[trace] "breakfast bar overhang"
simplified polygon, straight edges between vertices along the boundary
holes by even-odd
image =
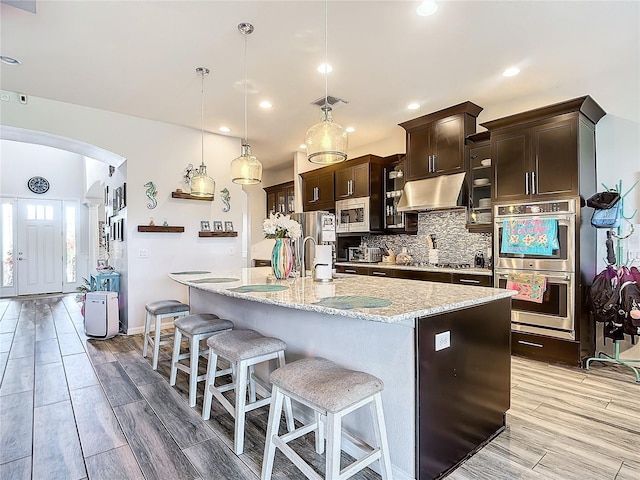
[[[308,277],[274,280],[269,267],[225,271],[172,272],[170,278],[189,287],[189,299],[192,313],[214,313],[233,322],[236,328],[250,328],[285,341],[287,362],[310,356],[324,357],[342,366],[376,375],[384,382],[383,403],[394,479],[432,479],[444,474],[504,428],[505,414],[510,404],[510,320],[511,290],[396,279],[342,275],[328,283],[319,283]],[[373,444],[373,436],[366,412],[357,411],[345,420],[344,430]],[[345,438],[342,449],[357,457],[357,445]],[[256,371],[258,376],[267,381],[268,371]]]

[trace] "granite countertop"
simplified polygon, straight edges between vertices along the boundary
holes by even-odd
[[[187,286],[232,297],[290,308],[343,316],[378,322],[393,323],[446,312],[510,297],[515,291],[496,288],[368,276],[340,274],[330,283],[315,283],[311,277],[275,280],[270,267],[259,267],[230,270],[205,269],[195,272],[174,272],[168,274],[171,279]],[[275,291],[244,291],[251,288],[260,289],[272,289]],[[344,308],[350,302],[355,308]],[[370,308],[362,306],[368,304]]]
[[[384,269],[409,270],[416,271],[439,272],[446,273],[471,274],[475,275],[492,276],[494,271],[484,268],[449,268],[437,267],[426,265],[422,266],[412,265],[401,265],[381,262],[375,263],[354,262],[338,261],[335,265],[342,266],[351,266],[355,267],[360,266],[366,266]]]

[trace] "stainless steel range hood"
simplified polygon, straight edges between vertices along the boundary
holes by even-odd
[[[464,208],[459,202],[459,199],[465,176],[465,172],[449,175],[443,175],[426,179],[407,182],[404,187],[403,193],[398,204],[398,211],[403,212]]]

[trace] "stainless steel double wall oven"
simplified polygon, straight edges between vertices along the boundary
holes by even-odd
[[[576,217],[577,211],[576,198],[550,201],[494,204],[494,285],[505,289],[509,275],[513,273],[534,273],[546,276],[547,286],[542,303],[513,299],[512,304],[512,330],[514,330],[572,340],[576,340],[576,315],[574,305],[577,267],[576,258]],[[558,220],[558,248],[553,250],[551,255],[514,254],[501,252],[501,248],[504,222],[514,220],[542,219],[547,218]]]

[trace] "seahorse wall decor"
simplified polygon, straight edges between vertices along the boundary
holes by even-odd
[[[154,209],[157,205],[156,194],[157,196],[157,190],[155,184],[151,181],[150,181],[143,185],[147,188],[147,189],[145,193],[147,197],[148,197],[150,201],[147,205],[148,210],[149,209]]]
[[[224,205],[222,211],[227,213],[230,209],[230,199],[231,199],[229,190],[225,187],[221,192],[221,199]]]

